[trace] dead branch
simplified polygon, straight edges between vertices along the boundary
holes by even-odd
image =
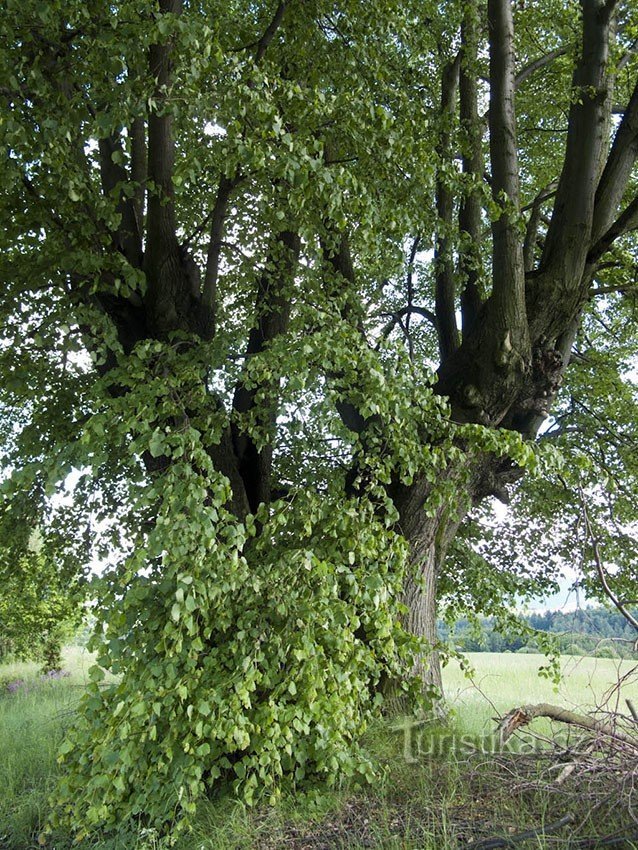
[[[590,716],[578,714],[567,709],[547,703],[523,706],[512,710],[500,721],[498,728],[501,742],[505,743],[517,729],[527,725],[538,717],[542,717],[576,726],[583,729],[613,738],[638,748],[638,738],[619,729],[614,725]]]
[[[493,848],[508,847],[514,846],[518,843],[534,838],[541,838],[546,835],[558,831],[567,825],[573,823],[574,819],[573,815],[567,814],[559,820],[539,828],[530,829],[523,832],[505,837],[495,837],[487,839],[483,839],[464,846],[464,850],[492,850]]]
[[[591,521],[589,515],[583,490],[579,486],[579,494],[586,531],[591,543],[597,571],[601,584],[605,593],[626,620],[638,631],[638,621],[627,609],[613,591],[609,583],[604,569],[597,539],[594,533]]]

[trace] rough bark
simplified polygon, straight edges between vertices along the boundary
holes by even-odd
[[[437,648],[437,585],[447,549],[469,505],[467,497],[460,500],[456,506],[444,505],[432,517],[425,514],[424,505],[433,486],[428,482],[421,480],[409,486],[395,485],[392,490],[392,497],[400,515],[399,526],[410,547],[410,558],[408,572],[404,587],[403,603],[407,610],[404,624],[409,632],[423,640],[424,651],[416,660],[415,673],[421,677],[425,685],[434,685],[442,695],[443,687],[440,660]],[[449,470],[449,476],[454,478],[454,470]]]
[[[455,60],[445,66],[442,76],[441,111],[442,130],[440,134],[438,153],[442,164],[436,186],[436,203],[438,219],[438,231],[435,249],[436,280],[435,285],[435,311],[438,333],[439,349],[442,360],[458,349],[459,337],[455,314],[455,274],[451,236],[454,207],[454,198],[449,183],[450,177],[445,172],[445,167],[450,161],[451,128],[454,118],[459,77],[460,56],[457,56]]]

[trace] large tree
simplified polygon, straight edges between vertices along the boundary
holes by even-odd
[[[5,441],[11,474],[4,486],[4,516],[36,526],[94,524],[89,543],[114,560],[101,592],[101,664],[123,675],[119,683],[94,691],[84,704],[84,733],[67,794],[91,824],[145,811],[162,821],[188,809],[211,781],[230,774],[249,798],[258,782],[275,786],[279,776],[353,769],[345,745],[357,735],[379,692],[411,667],[411,633],[435,647],[435,600],[446,551],[468,509],[544,463],[531,445],[561,385],[579,328],[597,296],[622,314],[632,273],[631,232],[638,224],[634,166],[638,150],[637,25],[633,4],[598,0],[513,4],[506,0],[439,4],[393,0],[292,0],[285,2],[34,3],[4,3],[0,57],[2,70],[3,338]],[[49,497],[74,466],[81,471],[74,508],[61,519]],[[440,682],[437,661],[421,648],[415,667],[427,681]]]

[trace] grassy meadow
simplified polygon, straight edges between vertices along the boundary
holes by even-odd
[[[494,727],[493,718],[523,704],[548,702],[583,711],[611,697],[610,708],[631,698],[638,705],[638,679],[628,680],[620,691],[612,691],[614,684],[633,667],[631,662],[597,658],[563,657],[563,680],[557,689],[552,682],[536,675],[545,658],[536,655],[479,653],[468,655],[475,672],[473,681],[468,680],[454,661],[444,669],[447,697],[453,709],[447,721],[421,729],[418,752],[405,761],[406,734],[387,721],[368,731],[365,742],[381,764],[378,784],[365,789],[348,786],[314,797],[288,797],[278,806],[249,809],[226,798],[202,805],[193,832],[176,840],[176,850],[359,850],[376,847],[397,850],[455,850],[480,838],[536,827],[562,817],[562,797],[556,802],[541,791],[512,791],[512,780],[503,773],[510,768],[484,754],[479,766],[453,747],[459,736],[486,736]],[[57,776],[56,752],[88,677],[91,657],[84,649],[68,648],[63,659],[69,675],[59,680],[42,680],[34,664],[0,665],[0,850],[26,850],[43,846],[58,850],[74,847],[86,850],[159,850],[169,844],[142,830],[133,843],[114,840],[77,844],[67,835],[40,836],[48,811],[48,796]],[[578,830],[568,828],[549,838],[537,838],[519,845],[525,848],[577,847]],[[612,832],[608,814],[601,817],[600,830],[606,834]],[[444,752],[431,744],[441,738],[449,743]],[[587,836],[597,827],[591,819],[582,828]],[[533,726],[546,733],[550,724],[539,720]],[[23,681],[14,692],[7,692],[7,683]],[[626,840],[622,848],[638,847]]]

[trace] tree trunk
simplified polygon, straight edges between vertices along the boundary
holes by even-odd
[[[434,686],[443,694],[441,669],[439,654],[436,648],[437,640],[436,615],[436,588],[440,565],[434,542],[425,547],[417,543],[411,546],[410,572],[406,579],[403,596],[403,603],[406,607],[405,626],[410,633],[422,639],[424,643],[423,652],[417,659],[414,672],[423,680],[425,687]]]
[[[393,488],[393,500],[400,514],[400,529],[410,545],[410,562],[408,574],[405,581],[402,601],[406,608],[405,625],[409,632],[423,641],[423,649],[417,658],[414,671],[423,681],[425,689],[432,685],[443,695],[440,659],[437,647],[437,585],[447,549],[471,503],[469,491],[452,506],[447,500],[432,516],[426,509],[426,503],[433,486],[428,482],[416,482],[409,487],[399,485]]]

